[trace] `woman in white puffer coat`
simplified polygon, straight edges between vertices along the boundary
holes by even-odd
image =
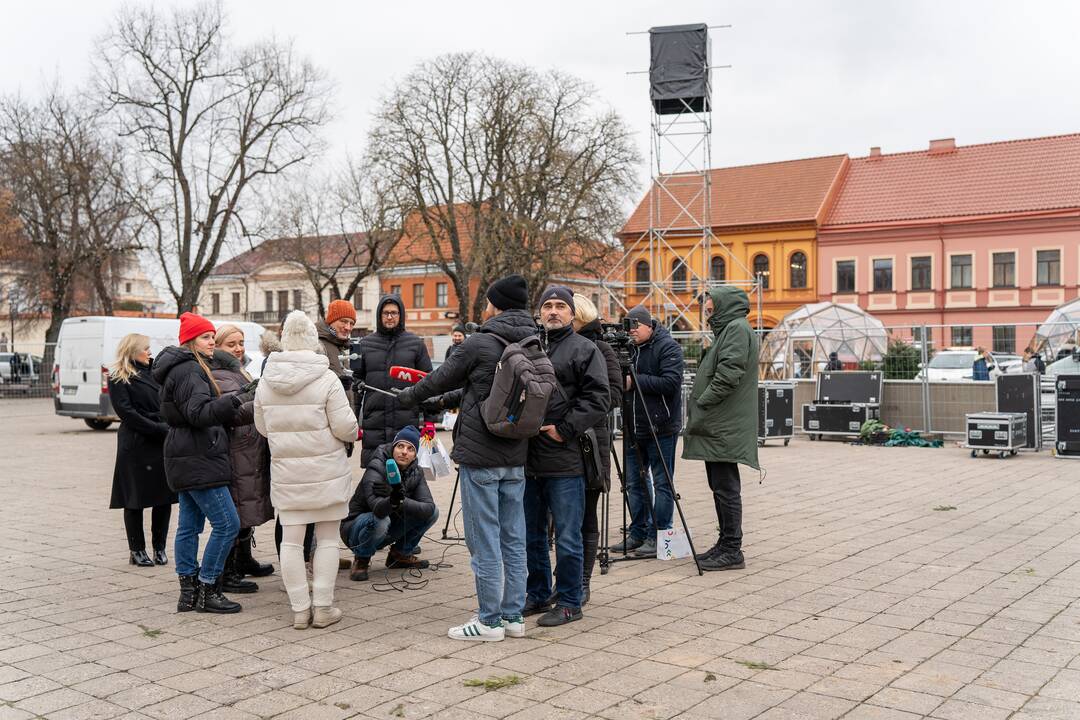
[[[344,446],[357,440],[358,426],[339,377],[330,369],[327,357],[321,353],[316,327],[302,311],[292,311],[282,325],[281,352],[270,354],[255,393],[254,418],[258,431],[268,438],[271,455],[271,499],[284,529],[280,555],[283,581],[293,610],[295,628],[326,627],[341,619],[341,610],[332,607],[334,584],[338,567],[338,522],[347,516],[351,485],[351,470]],[[317,547],[312,558],[312,586],[309,592],[303,549],[305,526],[314,522]]]

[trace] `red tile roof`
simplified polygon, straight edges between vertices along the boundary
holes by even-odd
[[[1080,207],[1080,134],[951,147],[947,142],[934,141],[935,149],[851,159],[849,171],[825,224],[830,226],[993,215]]]
[[[353,250],[363,250],[362,257],[353,258],[343,235],[296,238],[276,238],[268,240],[216,266],[210,274],[214,276],[231,275],[245,275],[256,271],[262,266],[275,262],[287,262],[297,257],[302,248],[308,263],[315,264],[320,262],[326,267],[359,267],[366,264],[366,252],[363,248],[363,233],[352,235],[357,239],[353,246]]]
[[[827,210],[831,193],[842,177],[848,162],[846,154],[823,157],[717,169],[711,170],[711,227],[734,227],[797,222],[819,222]],[[666,190],[655,188],[644,197],[619,233],[623,237],[638,235],[650,228],[650,203],[654,191],[658,200],[654,225],[671,229],[696,227],[702,215],[701,183],[696,175],[679,174],[663,176]],[[690,211],[685,212],[680,204]]]

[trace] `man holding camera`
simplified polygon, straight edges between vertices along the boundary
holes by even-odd
[[[675,450],[681,426],[681,392],[684,364],[682,348],[664,327],[654,320],[644,306],[635,306],[628,314],[631,338],[637,348],[633,362],[639,388],[633,388],[633,377],[627,376],[625,389],[633,395],[632,417],[624,421],[624,431],[630,435],[626,440],[636,446],[636,451],[626,453],[625,461],[628,502],[632,520],[626,540],[610,549],[616,552],[633,551],[640,557],[656,557],[656,531],[672,528],[674,508],[674,493],[668,477],[674,474]]]
[[[593,342],[574,332],[572,323],[575,310],[573,294],[567,287],[551,286],[541,296],[540,318],[543,327],[541,338],[558,380],[556,390],[550,397],[540,433],[529,441],[524,500],[528,573],[525,615],[545,613],[538,621],[539,626],[557,626],[582,619],[583,553],[582,526],[585,508],[585,469],[579,437],[600,422],[607,410],[609,389],[606,364],[600,351]],[[549,511],[554,523],[556,547],[556,607],[551,607],[552,580],[547,538]]]

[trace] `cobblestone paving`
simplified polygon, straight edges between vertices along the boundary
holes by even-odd
[[[1007,460],[971,459],[962,449],[878,449],[800,440],[761,451],[768,475],[763,485],[744,474],[747,570],[697,576],[689,562],[622,562],[594,581],[593,599],[582,621],[554,630],[529,626],[527,638],[473,645],[446,639],[447,626],[466,620],[475,605],[465,548],[424,542],[424,558],[444,558],[454,566],[424,574],[425,586],[400,592],[339,578],[336,599],[346,618],[327,630],[293,631],[280,577],[265,578],[257,595],[235,596],[245,607],[239,616],[175,614],[177,588],[172,566],[145,570],[128,565],[120,511],[107,510],[116,432],[93,432],[77,421],[54,417],[47,401],[0,402],[0,718],[449,718],[722,718],[726,720],[1080,719],[1080,464],[1031,453]],[[676,476],[689,522],[702,546],[711,543],[716,526],[700,465],[685,463]],[[493,690],[470,686],[467,680],[518,677],[519,683]],[[272,527],[259,528],[257,556],[273,559]],[[452,484],[440,481],[434,490],[445,517]],[[382,582],[382,557],[373,560],[373,582]]]

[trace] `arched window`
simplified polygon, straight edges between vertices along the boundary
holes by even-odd
[[[767,256],[763,254],[758,254],[753,259],[753,270],[755,277],[761,278],[761,285],[762,289],[769,289],[769,260]]]
[[[687,289],[687,269],[685,264],[681,258],[677,258],[672,261],[672,286],[674,292],[685,292]]]
[[[805,289],[807,286],[807,262],[806,255],[801,252],[796,252],[791,255],[789,263],[790,279],[790,287],[794,289]]]
[[[647,293],[650,280],[650,272],[649,263],[644,260],[639,260],[635,266],[635,286],[633,290],[638,293]]]
[[[726,281],[726,262],[722,256],[712,256],[710,263],[710,277],[711,281],[721,283]]]

